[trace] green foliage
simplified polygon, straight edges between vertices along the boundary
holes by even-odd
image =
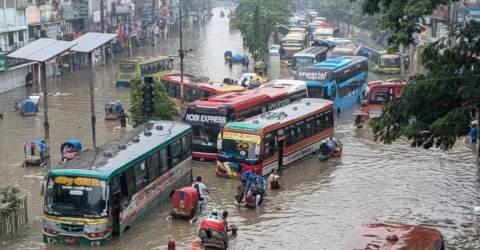
[[[400,137],[405,136],[412,141],[412,146],[421,146],[426,142],[430,142],[444,150],[448,150],[454,145],[457,138],[469,134],[471,118],[469,113],[473,109],[480,110],[480,61],[478,57],[480,53],[480,23],[472,21],[463,29],[454,26],[450,34],[457,41],[455,46],[449,48],[449,39],[442,39],[433,44],[424,51],[421,57],[422,63],[428,71],[428,75],[417,75],[411,78],[410,83],[405,86],[402,92],[402,98],[395,102],[388,103],[379,118],[372,119],[371,123],[375,137],[385,143],[390,143]]]
[[[2,208],[2,214],[3,216],[7,216],[14,212],[18,211],[20,208],[21,202],[22,202],[19,196],[20,190],[19,188],[15,186],[14,186],[9,185],[5,186],[0,189],[0,193],[2,196],[2,203],[5,207]]]
[[[347,24],[351,24],[374,31],[378,27],[379,15],[363,15],[361,6],[361,2],[351,4],[349,0],[325,0],[318,4],[314,6],[320,16],[327,18],[327,20],[334,20],[338,22],[342,22]]]
[[[399,44],[410,45],[413,41],[413,34],[416,32],[420,33],[421,28],[418,24],[420,19],[427,15],[430,15],[435,8],[440,5],[449,5],[453,0],[419,0],[414,1],[408,0],[363,0],[359,1],[355,0],[348,0],[354,3],[360,2],[363,13],[366,14],[371,15],[380,13],[380,19],[379,23],[384,29],[395,32],[388,40],[389,44],[395,44],[398,46]],[[456,2],[459,0],[454,0],[452,2]]]
[[[248,45],[250,54],[251,52],[255,61],[262,60],[264,54],[268,53],[268,44],[271,33],[275,30],[275,25],[279,23],[288,24],[289,18],[293,15],[294,7],[291,0],[240,0],[240,3],[236,11],[236,25],[245,35]]]
[[[155,89],[155,102],[154,113],[151,118],[153,120],[172,120],[173,116],[177,113],[175,104],[166,93],[163,85],[158,77],[154,77],[154,81],[153,85]],[[143,107],[143,88],[145,85],[144,78],[136,78],[131,80],[131,104],[129,108],[129,112],[131,113],[131,120],[134,127],[136,127],[147,122],[148,120],[144,114]]]

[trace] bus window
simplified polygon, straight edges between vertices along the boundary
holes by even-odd
[[[336,84],[332,84],[331,87],[331,93],[330,100],[334,101],[336,97],[337,91],[337,89]]]
[[[155,179],[159,177],[160,173],[160,168],[159,164],[158,151],[147,158],[148,176],[148,183],[150,183],[154,181]]]
[[[191,134],[187,134],[186,136],[182,137],[181,141],[182,143],[182,153],[183,159],[187,158],[191,153]]]
[[[323,127],[323,119],[322,115],[317,115],[314,120],[315,135],[316,134],[317,134],[323,131],[324,130]]]
[[[296,126],[297,134],[297,142],[301,141],[301,140],[305,139],[305,130],[306,132],[305,122],[303,121],[299,121],[301,122],[296,123],[295,128]]]
[[[275,144],[274,146],[275,141],[273,136],[270,133],[271,137],[270,138],[265,140],[264,145],[264,154],[263,159],[265,159],[269,158],[274,155],[275,151],[274,152]]]
[[[128,196],[133,196],[134,193],[135,195],[135,179],[134,172],[133,168],[129,167],[131,168],[126,169],[124,173],[125,178],[127,186],[128,194]]]
[[[181,99],[181,86],[179,84],[175,84],[175,92],[173,97],[179,99]]]
[[[168,166],[169,159],[168,157],[167,150],[168,149],[164,148],[160,150],[160,175],[162,175],[167,172],[169,167]]]
[[[133,166],[133,168],[135,176],[135,185],[136,191],[138,191],[142,189],[146,186],[147,182],[147,169],[145,165],[145,161],[142,161]]]
[[[180,140],[178,140],[174,142],[170,145],[172,156],[172,167],[176,166],[180,161],[182,157],[182,151],[181,144]]]
[[[296,143],[297,141],[297,132],[295,128],[295,126],[291,126],[288,128],[287,141],[287,147]]]
[[[389,95],[388,93],[380,92],[373,92],[370,97],[369,104],[378,105],[382,105],[389,101],[390,100]]]
[[[315,124],[314,123],[314,119],[315,118],[311,117],[306,120],[306,136],[307,138],[313,136],[315,134],[315,130],[314,128]]]
[[[324,112],[325,114],[325,121],[324,128],[327,129],[332,128],[333,126],[333,114],[331,110],[329,110]]]

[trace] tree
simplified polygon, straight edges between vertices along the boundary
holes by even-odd
[[[375,140],[379,139],[385,143],[390,143],[400,137],[405,136],[412,141],[412,146],[419,146],[430,143],[444,150],[450,149],[455,143],[458,137],[467,135],[470,129],[470,123],[472,119],[472,110],[480,111],[480,58],[480,22],[471,21],[465,28],[451,27],[450,36],[455,39],[444,38],[425,49],[421,56],[422,63],[428,71],[428,75],[417,75],[411,78],[410,83],[405,86],[400,100],[386,104],[380,117],[372,119],[370,123],[373,129]],[[452,40],[456,41],[455,45],[450,44]]]
[[[3,216],[7,216],[14,212],[18,211],[20,209],[20,205],[22,201],[19,196],[20,190],[19,188],[15,186],[8,185],[6,186],[5,186],[0,189],[0,193],[2,197],[1,203],[5,205],[5,206],[2,210],[2,214]]]
[[[268,52],[268,44],[271,33],[273,32],[277,23],[281,23],[285,24],[288,23],[290,17],[293,15],[294,7],[291,0],[241,0],[236,12],[236,25],[238,29],[240,29],[245,36],[249,47],[249,52],[253,54],[255,61],[262,59],[263,55]]]
[[[175,104],[166,93],[163,85],[158,77],[154,77],[154,81],[153,83],[155,91],[154,98],[154,111],[150,118],[153,120],[172,120],[173,116],[177,113],[177,110]],[[129,112],[131,113],[131,120],[134,127],[136,127],[148,121],[147,117],[144,113],[143,94],[144,94],[143,89],[145,85],[144,78],[136,78],[131,80],[131,104],[129,108]]]
[[[379,24],[386,30],[395,32],[388,39],[388,43],[396,47],[400,44],[408,45],[413,43],[413,33],[420,33],[421,29],[419,22],[424,16],[429,15],[440,5],[446,5],[459,0],[418,0],[414,1],[406,0],[363,0],[359,1],[355,0],[348,0],[353,3],[360,2],[364,14],[372,15],[374,14],[381,13],[380,17]]]

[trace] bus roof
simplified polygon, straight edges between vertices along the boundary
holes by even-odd
[[[324,53],[328,51],[328,48],[326,47],[310,47],[294,54],[294,58],[296,56],[314,56],[317,54]]]
[[[178,122],[170,121],[151,121],[148,126],[152,135],[146,136],[143,132],[146,126],[141,126],[99,147],[95,150],[90,149],[82,151],[79,156],[59,166],[59,168],[52,170],[51,174],[56,175],[86,177],[91,177],[103,179],[107,179],[123,171],[127,167],[135,163],[137,158],[148,155],[162,148],[175,140],[180,138],[192,130],[190,125]],[[139,143],[133,143],[132,139],[136,137],[139,139]],[[122,150],[118,148],[120,144],[127,146]],[[107,153],[111,153],[111,157],[105,157]]]
[[[257,132],[264,128],[276,125],[282,125],[287,124],[293,120],[305,117],[309,115],[315,110],[333,107],[333,102],[329,100],[324,99],[312,98],[304,98],[299,101],[263,114],[248,118],[243,121],[235,122],[229,122],[225,125],[228,129],[235,130],[240,130],[244,131]]]
[[[432,250],[439,239],[443,238],[441,232],[435,229],[418,226],[404,225],[384,223],[365,223],[360,226],[350,238],[348,242],[343,246],[342,250],[361,249],[370,249],[370,245],[380,246],[374,248],[381,250],[401,250],[405,249],[426,250]],[[387,240],[387,236],[391,235],[394,234],[398,237],[398,241],[393,241]]]
[[[118,63],[140,63],[140,64],[152,62],[154,61],[165,60],[171,58],[168,56],[151,56],[147,57],[136,57],[129,60],[118,61]]]
[[[199,89],[206,90],[212,92],[221,92],[219,93],[227,92],[244,91],[244,88],[238,85],[230,85],[222,83],[209,82],[203,81],[204,82],[193,81],[194,77],[196,76],[184,74],[183,81],[187,86],[195,86],[199,88]],[[164,75],[160,76],[161,80],[170,81],[178,83],[181,83],[181,75],[179,74],[166,74],[168,75]]]
[[[254,100],[257,100],[261,102],[267,102],[274,98],[297,92],[302,90],[306,90],[306,81],[290,80],[279,79],[266,83],[258,88],[242,92],[228,93],[202,99],[195,102],[191,104],[192,106],[205,107],[219,107],[225,104],[229,105],[238,106],[244,105],[250,103]]]
[[[352,56],[347,59],[347,58],[340,57],[336,58],[332,58],[322,62],[316,64],[312,67],[319,68],[325,68],[330,69],[334,71],[338,70],[347,66],[350,64],[363,61],[367,61],[367,58],[366,58],[362,56]]]

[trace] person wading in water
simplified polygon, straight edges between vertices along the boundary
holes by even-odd
[[[122,128],[126,127],[127,121],[127,119],[129,119],[128,115],[124,113],[124,111],[122,108],[119,112],[118,117],[120,121],[120,123]]]

